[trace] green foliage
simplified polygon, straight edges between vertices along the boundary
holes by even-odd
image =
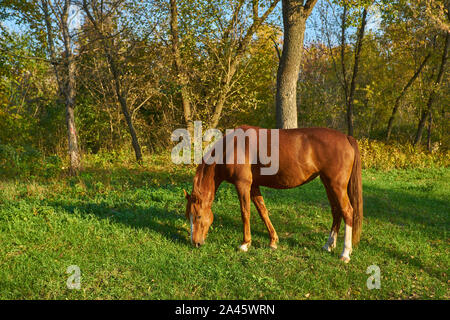
[[[14,148],[13,146],[0,144],[0,177],[8,178],[31,177],[35,177],[52,178],[58,176],[63,170],[63,164],[61,159],[58,155],[47,156],[43,156],[40,151],[30,146]]]
[[[449,150],[439,150],[439,146],[435,144],[435,150],[431,153],[420,147],[414,147],[409,144],[388,144],[375,140],[370,140],[365,138],[358,141],[362,159],[363,168],[385,171],[396,169],[448,168],[450,164]],[[43,155],[39,150],[29,146],[23,147],[14,147],[10,145],[0,144],[0,177],[16,178],[31,177],[39,180],[58,177],[66,171],[61,157],[57,155]],[[141,168],[134,160],[131,150],[123,148],[109,151],[100,151],[95,154],[85,154],[85,164],[89,167],[99,170],[108,170],[113,169],[119,165],[134,169]],[[144,162],[148,167],[153,163],[169,165],[171,161],[168,150],[145,158]],[[130,172],[130,177],[134,174]]]
[[[370,5],[368,27],[363,43],[354,99],[354,117],[355,137],[384,141],[388,122],[397,97],[425,57],[430,53],[430,58],[420,74],[401,99],[390,140],[405,145],[414,137],[418,122],[433,88],[437,94],[432,113],[431,144],[441,150],[448,150],[450,141],[448,127],[449,81],[435,89],[433,84],[441,58],[443,33],[435,24],[440,21],[422,0],[411,6],[404,0],[387,1],[353,0],[344,2],[348,9],[344,62],[340,56],[340,21],[344,0],[318,2],[317,7],[325,12],[319,17],[316,9],[310,19],[322,19],[307,26],[318,38],[305,44],[298,84],[298,117],[300,127],[322,126],[346,131],[346,115],[341,68],[342,63],[346,66],[348,79],[354,57],[354,43],[361,9]],[[236,21],[231,16],[239,1],[179,1],[180,50],[183,67],[187,75],[187,92],[194,120],[210,121],[221,92],[227,91],[218,128],[230,128],[245,124],[275,127],[275,100],[278,53],[275,47],[281,50],[282,36],[279,6],[254,34],[229,83],[230,87],[225,89],[231,62],[239,49],[239,42],[244,36],[253,20],[252,4],[247,0],[238,12]],[[142,148],[150,152],[157,152],[170,146],[170,134],[175,128],[186,127],[177,73],[174,67],[169,21],[170,10],[168,1],[119,1],[120,5],[110,13],[113,39],[111,43],[119,69],[121,86]],[[20,22],[25,32],[12,31],[1,23],[0,44],[3,50],[0,56],[0,144],[21,148],[32,146],[44,155],[59,154],[63,160],[67,147],[64,107],[46,48],[46,32],[39,6],[34,1],[0,0],[0,12],[16,23]],[[115,84],[101,42],[86,21],[74,36],[76,76],[75,118],[81,152],[87,154],[128,152],[130,139],[127,124],[120,109],[115,92]],[[369,167],[389,168],[408,167],[402,159],[394,161],[385,165],[372,161]],[[56,40],[56,61],[64,59],[60,41]],[[434,162],[435,154],[422,157],[426,166],[443,161]],[[265,11],[271,1],[260,1],[259,16]],[[59,34],[55,23],[54,37]],[[56,64],[61,72],[63,64]],[[104,4],[107,10],[112,4]]]
[[[2,49],[7,50],[5,54],[1,51],[0,58],[0,144],[8,144],[18,147],[31,146],[45,153],[57,153],[60,142],[63,137],[61,128],[65,127],[63,109],[58,103],[58,98],[56,94],[56,86],[50,73],[51,67],[43,58],[41,48],[36,48],[34,40],[30,35],[7,31],[2,29],[0,33],[0,45]]]
[[[388,144],[374,140],[362,139],[358,141],[362,159],[363,168],[369,168],[379,170],[406,169],[421,168],[431,168],[448,167],[450,164],[450,152],[443,150],[430,153],[421,147],[414,147],[409,144]]]

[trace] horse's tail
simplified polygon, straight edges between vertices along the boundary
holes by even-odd
[[[355,245],[360,241],[360,237],[362,229],[363,211],[362,184],[361,159],[357,141],[352,137],[348,135],[348,139],[353,148],[355,152],[355,156],[352,171],[347,190],[350,201],[353,208],[353,216],[352,239],[352,244]]]

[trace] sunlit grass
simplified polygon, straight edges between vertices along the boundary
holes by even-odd
[[[224,183],[218,192],[213,208],[215,220],[205,246],[194,250],[189,243],[189,226],[184,217],[185,204],[182,189],[191,189],[194,167],[172,166],[167,156],[147,157],[142,166],[133,163],[91,158],[86,163],[86,170],[78,177],[61,176],[48,179],[3,179],[0,183],[0,297],[6,299],[422,299],[449,299],[449,240],[447,232],[450,222],[448,207],[450,169],[397,170],[385,172],[370,170],[363,171],[365,216],[361,243],[354,250],[350,264],[344,264],[337,258],[343,246],[342,231],[339,237],[337,251],[330,254],[321,249],[327,238],[331,222],[331,213],[324,189],[318,179],[300,188],[288,190],[262,189],[273,223],[280,237],[279,250],[270,250],[268,233],[255,210],[252,206],[252,247],[246,254],[237,250],[243,235],[239,204],[233,186]],[[66,270],[72,264],[81,268],[81,290],[69,290],[66,285],[67,277]],[[366,269],[375,264],[381,269],[381,289],[368,290]]]

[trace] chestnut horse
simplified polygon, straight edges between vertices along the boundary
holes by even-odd
[[[250,162],[249,142],[244,144],[244,152],[242,144],[236,144],[237,137],[227,140],[235,142],[227,145],[227,153],[230,145],[238,151],[234,156],[242,150],[245,154],[245,163],[220,161],[209,162],[204,160],[208,157],[214,156],[218,149],[204,156],[202,162],[197,168],[192,191],[190,195],[184,190],[187,201],[186,216],[190,223],[192,244],[197,247],[204,244],[209,228],[213,221],[213,214],[211,208],[217,188],[224,181],[234,184],[239,198],[243,225],[244,239],[239,249],[246,252],[251,244],[250,221],[250,201],[253,202],[270,235],[270,248],[277,249],[278,236],[269,218],[269,214],[260,191],[260,186],[278,189],[294,188],[311,181],[319,176],[325,188],[331,207],[333,221],[328,240],[322,248],[330,252],[336,247],[336,242],[342,218],[345,223],[344,248],[339,259],[349,263],[352,246],[359,242],[362,227],[363,209],[360,153],[355,139],[335,130],[323,128],[283,129],[266,129],[248,126],[237,128],[245,134],[245,143],[248,140],[250,131],[256,132],[257,140],[256,148],[261,148],[260,130],[268,134],[266,141],[268,145],[278,137],[278,171],[271,175],[263,175],[260,169],[269,166],[258,159]]]

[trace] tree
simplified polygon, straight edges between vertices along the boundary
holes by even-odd
[[[192,116],[191,103],[189,95],[187,88],[188,84],[188,76],[184,67],[181,59],[180,46],[180,38],[178,28],[178,8],[176,0],[170,0],[170,27],[172,50],[173,60],[177,77],[178,86],[180,87],[181,97],[183,109],[184,117],[188,130],[192,135],[193,131],[193,123]]]
[[[0,24],[0,124],[0,144],[16,147],[26,147],[42,151],[43,153],[59,151],[59,146],[63,145],[64,152],[66,151],[67,135],[66,125],[64,119],[64,109],[59,101],[61,96],[57,95],[58,91],[50,63],[47,57],[46,42],[37,45],[32,32],[22,34]],[[53,121],[48,121],[50,113]]]
[[[251,43],[255,41],[255,35],[261,28],[280,0],[261,1],[253,0],[247,3],[243,0],[210,2],[202,0],[194,1],[171,1],[169,3],[170,15],[170,49],[172,54],[176,81],[182,100],[184,120],[187,126],[194,118],[202,117],[207,119],[208,126],[213,128],[217,127],[230,100],[236,92],[237,78],[243,74],[238,73],[248,59],[247,57]],[[189,12],[190,14],[178,16],[178,12]]]
[[[123,4],[123,0],[114,1],[107,4],[103,2],[99,4],[95,0],[91,0],[89,4],[87,0],[82,0],[82,6],[83,10],[102,43],[103,50],[110,67],[114,82],[115,93],[123,114],[125,118],[132,141],[132,145],[134,149],[136,158],[139,163],[142,159],[142,153],[141,148],[127,103],[126,94],[121,81],[121,72],[117,58],[119,53],[115,42],[120,42],[120,40],[115,41],[120,33],[115,28],[111,18]]]
[[[260,17],[259,12],[259,8],[260,4],[259,0],[252,0],[252,23],[242,38],[237,41],[234,48],[229,48],[230,55],[227,57],[229,62],[222,79],[221,88],[219,95],[214,106],[214,110],[211,118],[210,127],[214,128],[218,125],[224,105],[233,86],[232,81],[235,74],[245,54],[246,54],[253,36],[264,22],[276,6],[279,0],[272,0],[265,12]],[[225,31],[224,38],[227,39],[237,16],[244,1],[240,0],[236,6],[231,20],[229,26]]]
[[[389,141],[392,131],[394,121],[399,109],[401,100],[405,95],[407,91],[418,77],[429,59],[431,55],[429,52],[425,57],[420,65],[409,80],[405,85],[395,100],[394,106],[392,110],[392,113],[389,119],[387,129],[386,137],[386,141]]]
[[[70,160],[70,165],[69,169],[72,174],[76,174],[81,168],[81,157],[80,153],[74,113],[75,107],[75,62],[72,50],[72,38],[70,34],[68,19],[69,19],[69,10],[72,3],[70,0],[64,0],[53,2],[46,0],[41,0],[40,5],[44,16],[45,24],[47,31],[47,42],[48,50],[60,93],[65,97],[66,115],[66,122],[68,134],[68,148]],[[53,34],[53,24],[57,25],[63,39],[64,53],[60,63],[58,61],[55,46],[55,40]],[[63,73],[61,76],[58,66],[61,62]],[[52,19],[52,14],[55,19]]]
[[[436,98],[437,93],[437,89],[438,89],[442,81],[445,70],[447,60],[448,56],[448,49],[450,41],[450,31],[447,31],[445,35],[442,55],[438,73],[435,80],[430,92],[427,102],[425,110],[422,112],[421,117],[419,121],[417,131],[414,140],[413,145],[420,143],[425,125],[428,119],[430,122],[430,129],[431,131],[432,111],[433,104]],[[430,143],[427,144],[430,145]]]
[[[45,155],[66,152],[67,141],[76,141],[79,149],[86,153],[118,150],[135,142],[133,155],[142,148],[157,150],[171,145],[170,132],[184,125],[192,131],[192,120],[201,120],[209,126],[234,127],[244,123],[272,128],[282,119],[279,105],[282,89],[281,73],[283,66],[291,72],[294,111],[289,115],[302,126],[327,126],[372,139],[388,139],[403,143],[428,134],[427,145],[434,150],[448,148],[448,64],[445,52],[448,21],[444,0],[377,0],[329,0],[315,3],[314,8],[319,14],[305,14],[307,1],[284,1],[282,6],[278,0],[154,0],[150,1],[130,0],[99,1],[95,0],[0,0],[0,78],[0,143],[20,149],[37,148]],[[74,9],[80,11],[80,28],[70,25]],[[302,36],[303,28],[311,28],[307,41],[289,35]],[[283,25],[286,32],[284,50],[277,49],[282,40]],[[6,20],[21,26],[17,30],[10,28]],[[295,6],[289,20],[289,2]],[[298,68],[292,61],[301,61]],[[290,51],[294,60],[288,59]],[[63,13],[68,11],[67,20]]]
[[[425,125],[427,121],[429,122],[428,131],[428,149],[431,150],[431,133],[433,104],[436,100],[439,89],[446,70],[446,66],[448,55],[448,49],[450,41],[450,28],[448,27],[450,22],[450,2],[445,0],[444,1],[436,0],[420,0],[412,9],[414,16],[418,17],[419,16],[424,15],[427,21],[427,29],[431,29],[431,32],[436,32],[444,38],[443,43],[443,50],[441,56],[438,72],[436,77],[431,86],[425,109],[422,111],[413,143],[414,146],[420,143]]]
[[[342,24],[343,26],[343,36],[342,34],[343,42],[341,43],[342,53],[342,58],[341,58],[343,70],[344,88],[345,95],[346,99],[347,113],[347,123],[348,129],[347,131],[348,135],[353,136],[354,134],[353,117],[353,112],[354,98],[356,86],[356,80],[358,72],[359,66],[359,62],[361,54],[361,50],[367,21],[367,9],[368,8],[364,7],[362,12],[361,21],[358,32],[356,46],[354,53],[354,59],[352,75],[349,86],[345,76],[346,70],[345,72],[344,58],[343,54],[345,46],[345,33],[346,5],[344,5],[344,11]]]
[[[303,5],[303,1],[283,0],[282,6],[284,33],[284,42],[277,77],[276,110],[276,120],[278,128],[297,128],[297,101],[296,96],[298,79],[302,57],[304,36],[307,20],[312,11],[317,0],[307,0]]]

